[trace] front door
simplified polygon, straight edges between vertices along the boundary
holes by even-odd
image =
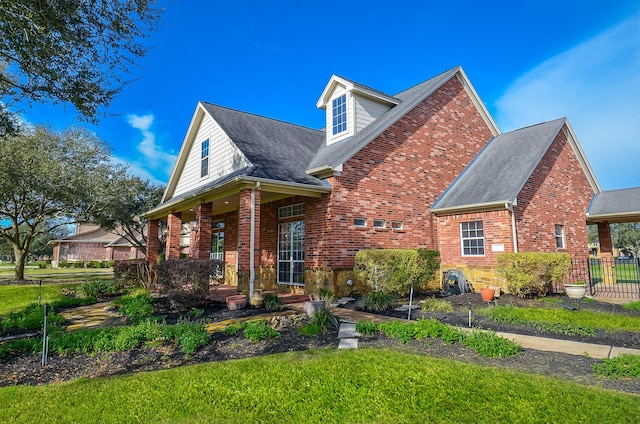
[[[304,286],[304,246],[305,226],[304,221],[293,221],[279,224],[278,251],[278,283]]]

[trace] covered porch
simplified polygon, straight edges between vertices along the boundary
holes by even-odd
[[[292,223],[298,223],[298,233],[305,223],[304,205],[319,201],[325,193],[331,192],[329,187],[281,182],[243,176],[212,187],[208,187],[171,199],[145,215],[149,218],[147,258],[151,263],[157,263],[161,254],[166,259],[177,259],[181,257],[223,260],[225,264],[224,283],[237,291],[252,294],[254,287],[283,293],[304,291],[304,281],[295,281],[296,273],[305,272],[304,231],[301,240],[291,240],[301,236],[294,231]],[[299,211],[296,205],[302,205]]]
[[[586,225],[597,225],[599,244],[599,257],[595,259],[588,259],[588,278],[592,295],[600,297],[623,298],[640,298],[640,262],[638,257],[626,259],[615,258],[611,232],[611,224],[640,222],[640,187],[606,191],[595,194],[587,211]]]

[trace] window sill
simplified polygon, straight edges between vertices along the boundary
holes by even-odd
[[[398,233],[404,233],[407,231],[403,229],[392,229],[393,232]]]
[[[361,231],[365,231],[369,228],[365,227],[356,227],[358,226],[354,227],[355,230]]]
[[[391,231],[387,228],[374,228],[375,231],[380,232],[386,232]]]

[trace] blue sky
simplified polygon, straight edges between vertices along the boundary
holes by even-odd
[[[97,126],[82,123],[112,145],[115,157],[129,164],[133,172],[161,184],[167,182],[196,105],[201,100],[315,128],[324,126],[324,113],[314,106],[332,73],[338,74],[392,95],[460,64],[503,132],[564,116],[568,118],[604,190],[640,185],[640,0],[470,1],[443,2],[417,1],[258,1],[168,0],[160,30],[147,41],[154,47],[134,71],[135,81],[126,87],[113,102]],[[78,123],[73,107],[35,104],[21,111],[26,121],[62,128]]]

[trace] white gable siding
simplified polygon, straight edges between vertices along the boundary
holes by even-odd
[[[360,131],[389,109],[389,106],[365,97],[352,94],[355,102],[355,131],[356,133]]]
[[[177,196],[230,173],[250,165],[247,159],[210,115],[205,114],[197,131],[183,170],[177,183],[173,197]],[[209,138],[209,175],[201,178],[201,143]]]

